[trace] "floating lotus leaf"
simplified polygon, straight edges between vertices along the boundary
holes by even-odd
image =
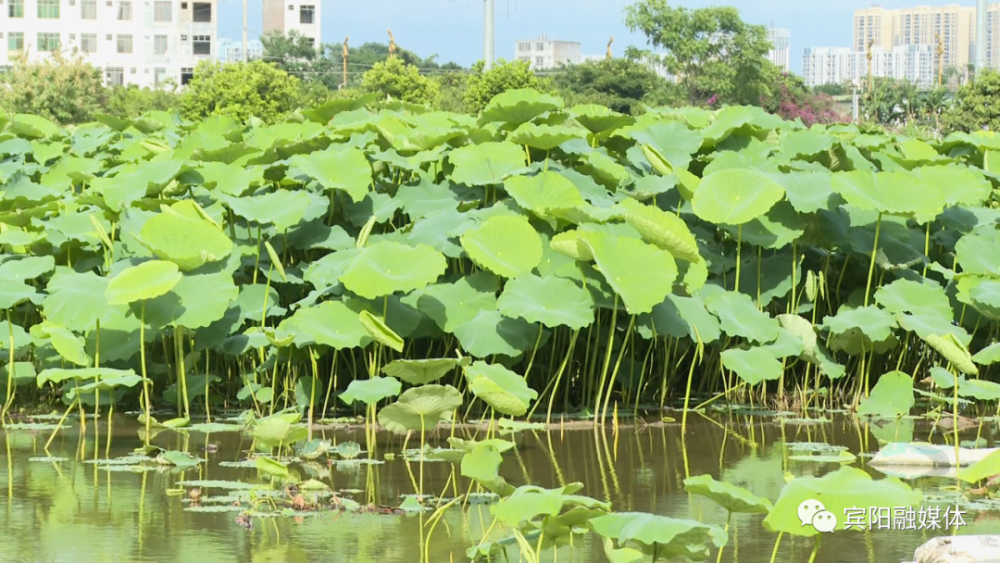
[[[532,323],[540,323],[550,328],[558,326],[567,326],[574,329],[579,329],[590,325],[594,319],[594,304],[589,292],[570,280],[552,276],[540,277],[529,273],[509,281],[504,287],[503,292],[497,301],[497,307],[505,316],[524,319]]]
[[[803,130],[790,133],[781,140],[782,151],[792,157],[805,156],[811,156],[828,151],[833,145],[835,138],[830,134],[814,130]]]
[[[359,315],[341,301],[326,301],[318,305],[299,309],[295,314],[281,322],[278,327],[279,331],[287,331],[295,334],[295,345],[301,349],[313,345],[323,345],[338,349],[343,349],[366,346],[372,339],[369,333],[360,321]]]
[[[681,557],[689,559],[700,560],[707,558],[711,547],[722,548],[728,541],[728,534],[718,526],[703,524],[695,520],[680,519],[639,512],[616,513],[593,517],[589,522],[590,527],[601,537],[617,540],[619,544],[634,543],[639,545],[643,552],[672,560]]]
[[[629,314],[649,313],[655,305],[662,303],[671,290],[678,273],[677,266],[672,255],[668,252],[631,237],[616,236],[601,232],[595,232],[586,234],[584,240],[594,258],[597,267],[624,303]],[[647,280],[656,280],[656,284],[650,284]]]
[[[724,508],[730,513],[759,514],[768,514],[773,508],[773,504],[765,498],[759,497],[745,489],[726,482],[717,481],[710,475],[707,474],[688,478],[684,480],[684,487],[687,492],[696,494],[710,499]]]
[[[326,190],[340,190],[346,192],[354,202],[360,202],[369,191],[369,187],[372,183],[372,173],[371,166],[361,150],[354,148],[331,149],[324,151],[319,151],[306,155],[296,155],[291,157],[291,164],[302,172],[304,176],[316,181]]]
[[[503,183],[505,177],[523,169],[526,164],[526,157],[523,148],[509,142],[486,142],[480,144],[461,147],[450,152],[448,158],[454,169],[450,176],[451,181],[469,186],[476,186],[497,185]]]
[[[538,398],[537,392],[530,388],[523,377],[498,364],[491,365],[481,361],[477,361],[468,366],[463,367],[466,378],[473,393],[497,412],[509,416],[524,416],[532,401]]]
[[[913,392],[913,381],[910,375],[900,371],[894,371],[882,375],[868,396],[860,404],[858,408],[858,414],[886,418],[895,418],[908,415],[915,403]]]
[[[517,129],[508,135],[508,140],[519,145],[525,145],[539,150],[548,151],[554,149],[568,141],[583,138],[586,134],[586,130],[558,125],[550,125],[530,123],[522,123]]]
[[[720,292],[705,298],[705,307],[720,319],[722,330],[731,337],[742,337],[752,341],[763,343],[772,342],[778,337],[779,329],[779,322],[757,309],[753,301],[748,295],[734,292]]]
[[[626,199],[617,206],[617,216],[637,230],[645,241],[669,252],[676,258],[692,262],[698,262],[703,260],[699,252],[696,240],[685,222],[675,215],[664,211],[658,208],[642,204],[633,199]]]
[[[165,211],[149,219],[142,228],[141,235],[142,240],[157,258],[173,262],[181,269],[187,271],[200,267],[206,263],[218,261],[227,257],[232,249],[232,242],[219,228],[204,220],[191,218],[174,212]]]
[[[110,305],[118,305],[127,304],[138,301],[152,299],[168,292],[181,281],[182,277],[177,265],[171,262],[152,260],[125,269],[109,281],[105,294],[107,301]]]
[[[360,401],[367,405],[371,405],[388,398],[396,396],[401,392],[401,383],[395,377],[375,377],[365,380],[356,379],[351,382],[346,390],[339,395],[339,398],[348,404],[352,404],[356,401]]]
[[[479,123],[503,122],[509,127],[516,127],[533,119],[545,113],[563,108],[564,104],[563,100],[556,96],[541,93],[531,88],[508,90],[492,98],[480,116]]]
[[[468,365],[468,358],[458,359],[442,358],[438,359],[404,360],[406,359],[394,360],[382,368],[383,373],[414,385],[422,385],[436,381],[458,366]]]
[[[402,338],[386,325],[385,321],[380,317],[374,315],[366,310],[362,310],[359,315],[359,319],[362,325],[376,341],[389,348],[401,353],[403,352],[404,342]]]
[[[378,242],[361,250],[360,254],[352,260],[340,279],[346,288],[363,297],[373,299],[397,292],[407,292],[423,288],[437,279],[445,270],[447,265],[443,255],[429,246],[421,245],[414,247],[394,242]]]
[[[465,232],[461,237],[461,245],[476,264],[502,277],[513,278],[530,271],[538,265],[542,258],[542,244],[539,235],[525,218],[510,216],[494,216],[485,221],[476,229]]]
[[[819,501],[827,510],[838,517],[837,531],[845,530],[846,518],[842,518],[846,509],[861,507],[885,508],[891,510],[896,507],[920,506],[923,497],[919,490],[914,490],[897,478],[891,477],[876,481],[864,470],[843,466],[839,470],[820,477],[797,477],[784,486],[774,507],[763,522],[765,528],[772,533],[782,532],[797,536],[812,537],[820,533],[812,526],[804,526],[798,514],[799,507],[804,501],[811,500]]]
[[[187,452],[175,451],[162,451],[155,460],[162,465],[170,465],[182,468],[195,467],[206,460],[196,457]]]
[[[762,173],[747,169],[731,169],[717,172],[703,178],[692,201],[693,210],[697,216],[703,220],[718,224],[738,225],[746,223],[767,213],[785,194],[784,188],[768,176]]]
[[[783,370],[781,362],[777,360],[772,352],[764,348],[757,347],[746,350],[732,349],[724,351],[721,355],[723,366],[734,372],[749,385],[756,385],[766,380],[776,380],[780,378]]]
[[[462,394],[452,386],[444,386],[431,384],[409,389],[402,394],[397,401],[381,409],[378,414],[378,423],[389,431],[401,434],[431,430],[440,423],[450,421],[455,410],[462,405]]]

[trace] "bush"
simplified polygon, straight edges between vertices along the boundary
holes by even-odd
[[[626,58],[613,58],[565,66],[562,73],[555,77],[554,82],[563,97],[570,103],[591,103],[605,105],[621,113],[634,114],[640,112],[642,103],[653,106],[673,104],[683,98],[678,86],[657,75],[652,69],[638,61]]]
[[[489,71],[484,71],[485,64],[480,60],[473,68],[474,72],[467,77],[467,87],[463,96],[466,111],[476,115],[484,109],[492,98],[499,94],[511,89],[530,88],[545,92],[552,90],[550,81],[537,77],[531,70],[529,62],[517,60],[508,62],[500,58]]]
[[[198,119],[215,115],[227,115],[245,122],[252,115],[267,123],[274,123],[300,106],[301,92],[299,80],[270,64],[260,61],[253,61],[248,63],[231,63],[224,65],[212,62],[202,62],[196,67],[194,76],[188,85],[182,99],[182,107],[185,118]]]
[[[817,123],[826,124],[846,121],[846,117],[839,112],[833,99],[828,95],[811,91],[805,86],[801,78],[787,73],[782,73],[772,86],[773,95],[761,99],[761,105],[768,111],[788,120],[800,119],[805,125],[810,126]]]
[[[115,87],[108,89],[104,113],[124,118],[135,118],[150,110],[171,111],[179,109],[183,97],[178,93],[175,85],[162,89],[140,88],[134,85]]]
[[[948,132],[959,131],[972,132],[986,128],[991,131],[1000,131],[1000,106],[997,102],[1000,98],[1000,73],[993,70],[987,69],[979,72],[973,81],[960,87],[955,97],[955,103],[943,113],[941,118],[944,129]]]
[[[394,57],[382,62],[375,63],[370,70],[366,71],[362,77],[361,90],[366,93],[376,93],[384,97],[411,103],[436,106],[440,97],[440,91],[437,83],[426,76],[421,75],[418,68],[408,64],[398,57]]]
[[[101,71],[90,65],[76,51],[68,55],[57,49],[47,60],[31,62],[24,53],[12,54],[13,68],[3,76],[4,87],[0,88],[0,108],[7,112],[33,114],[64,124],[88,122],[94,113],[100,112],[107,94],[102,84]]]

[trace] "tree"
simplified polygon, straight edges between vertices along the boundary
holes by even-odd
[[[431,106],[436,106],[440,98],[440,91],[437,83],[425,76],[421,75],[419,69],[415,66],[405,63],[401,58],[397,57],[376,63],[362,77],[361,90],[366,93],[376,93],[395,100]]]
[[[337,57],[326,56],[327,46],[317,50],[313,45],[314,40],[293,29],[288,35],[278,32],[274,32],[263,35],[260,40],[264,48],[265,60],[281,70],[305,82],[321,82],[327,89],[337,89],[342,80],[339,52]]]
[[[626,58],[614,58],[563,66],[563,71],[554,77],[554,84],[560,90],[560,94],[570,103],[592,103],[605,105],[621,113],[634,114],[640,110],[642,104],[655,105],[663,105],[679,99],[676,85],[659,76],[648,66],[638,61]]]
[[[467,87],[463,97],[467,111],[476,115],[482,111],[493,97],[508,90],[524,88],[533,88],[540,91],[548,91],[553,88],[548,80],[537,77],[530,69],[530,64],[526,61],[517,60],[508,62],[503,59],[498,59],[490,70],[484,70],[485,66],[482,61],[477,62],[467,80]]]
[[[670,73],[680,77],[680,81],[687,91],[690,104],[701,104],[712,98],[722,103],[757,104],[760,98],[770,94],[769,85],[780,73],[777,67],[764,57],[772,47],[765,26],[746,24],[740,17],[737,9],[730,7],[713,7],[691,10],[683,7],[671,8],[665,0],[641,0],[625,8],[626,24],[631,31],[640,31],[645,34],[650,45],[667,50],[661,59]]]
[[[206,61],[199,63],[182,99],[182,108],[185,116],[192,119],[199,119],[214,115],[228,115],[245,122],[250,116],[255,116],[268,123],[276,122],[300,105],[300,83],[298,79],[263,61],[223,64]]]
[[[176,91],[176,87],[158,89],[140,88],[134,85],[109,88],[104,113],[124,118],[135,118],[151,110],[170,111],[176,110],[180,107],[181,95]]]
[[[762,107],[768,111],[788,120],[800,119],[805,125],[810,126],[817,123],[826,124],[846,121],[845,117],[837,110],[834,100],[828,95],[824,93],[816,93],[807,88],[801,78],[787,73],[782,73],[775,82],[772,88],[773,94],[769,97],[762,98],[761,103]]]
[[[8,112],[34,114],[64,124],[85,122],[91,119],[92,114],[100,111],[106,97],[106,92],[102,84],[101,71],[90,65],[75,52],[68,55],[56,49],[47,60],[31,62],[24,53],[10,54],[14,66],[2,78],[5,87],[0,87],[0,108]]]
[[[1000,97],[1000,72],[989,69],[983,69],[978,72],[974,80],[960,87],[955,96],[955,103],[943,113],[941,119],[946,132],[962,131],[969,132],[981,130],[985,128],[991,131],[1000,131],[1000,104],[995,103]]]

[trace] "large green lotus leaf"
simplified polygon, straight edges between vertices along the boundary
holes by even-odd
[[[581,104],[573,107],[570,111],[571,117],[586,128],[595,135],[600,133],[611,132],[621,127],[627,126],[635,122],[634,118],[615,111],[601,105],[595,104]]]
[[[1000,278],[1000,232],[995,232],[992,237],[982,233],[970,233],[959,239],[955,246],[955,251],[958,263],[964,273],[971,274],[987,275]]]
[[[106,392],[113,391],[121,387],[126,387],[130,388],[134,387],[142,381],[142,378],[131,370],[119,370],[123,372],[101,377],[99,381],[95,381],[72,389],[69,397],[72,401],[72,395],[76,393],[84,394],[88,394],[96,392]]]
[[[532,348],[538,337],[539,328],[522,319],[512,319],[503,317],[500,312],[493,310],[479,310],[472,319],[456,327],[452,332],[462,346],[470,355],[481,358],[497,355],[517,357],[523,352]]]
[[[643,338],[649,338],[654,335],[665,335],[677,338],[689,337],[693,342],[700,340],[706,344],[716,341],[722,335],[718,319],[708,312],[702,299],[698,297],[686,297],[670,294],[662,303],[655,306],[650,314],[641,316],[637,323],[637,329]]]
[[[204,328],[224,317],[231,304],[239,296],[239,290],[228,272],[224,271],[212,274],[185,275],[167,294],[145,301],[146,324],[153,327],[177,326],[192,329]],[[141,313],[140,304],[136,303],[131,307],[138,318]],[[260,321],[260,316],[253,320]]]
[[[549,171],[533,176],[510,176],[504,182],[504,189],[517,203],[521,207],[541,216],[545,216],[551,210],[569,209],[585,206],[586,202],[581,195],[578,188],[569,180],[560,174]]]
[[[992,186],[981,173],[972,168],[957,163],[943,166],[927,166],[915,168],[910,172],[928,186],[939,191],[946,205],[952,206],[961,205],[979,206],[989,197],[992,191]]]
[[[781,326],[777,339],[763,348],[772,354],[775,358],[780,359],[791,357],[801,357],[805,352],[805,345],[801,338],[795,333],[786,329]]]
[[[631,542],[638,543],[647,554],[653,553],[667,561],[673,561],[681,558],[698,561],[708,558],[711,546],[718,548],[725,546],[728,541],[728,534],[718,526],[704,524],[695,520],[680,519],[646,513],[632,512],[616,512],[589,519],[589,525],[599,536],[616,540],[621,544]]]
[[[7,382],[7,378],[11,376],[14,387],[22,386],[36,381],[37,375],[34,365],[30,362],[21,362],[15,361],[13,365],[14,366],[13,375],[10,374],[10,364],[4,364],[0,370],[0,389],[6,389]]]
[[[779,322],[757,309],[749,295],[728,291],[723,291],[711,295],[705,298],[705,307],[720,319],[722,330],[731,337],[742,337],[755,342],[765,343],[774,341],[779,335]]]
[[[655,150],[674,167],[686,169],[690,163],[691,155],[698,152],[703,142],[700,135],[678,121],[659,121],[649,125],[642,126],[639,122],[633,126],[623,128],[616,132],[615,136],[621,135],[626,136],[636,141],[638,145],[651,147]]]
[[[338,350],[365,346],[372,341],[370,334],[361,323],[358,314],[341,301],[326,301],[315,306],[301,308],[278,325],[278,330],[295,334],[294,342],[297,347],[302,348],[314,345],[328,346]]]
[[[499,467],[503,460],[500,452],[494,444],[480,443],[462,457],[460,467],[461,475],[473,480],[490,489],[499,482]]]
[[[981,313],[990,318],[996,319],[1000,314],[1000,282],[994,281],[983,281],[970,288],[968,294],[972,301],[972,305]]]
[[[950,301],[943,288],[938,284],[931,282],[923,283],[905,279],[898,279],[880,288],[874,294],[875,301],[892,314],[905,313],[911,313],[917,315],[935,315],[949,320],[953,314]]]
[[[183,277],[175,263],[157,260],[151,260],[123,270],[109,281],[104,295],[110,305],[121,305],[139,301],[152,299],[165,294],[175,287]]]
[[[61,357],[67,361],[76,365],[86,367],[90,365],[92,361],[85,349],[84,340],[65,327],[47,320],[39,324],[33,326],[30,331],[32,335],[38,338],[48,338],[52,346]]]
[[[142,228],[140,235],[142,240],[157,258],[174,262],[184,271],[193,270],[207,263],[225,259],[232,252],[233,242],[216,226],[204,220],[193,218],[170,211],[165,211],[149,219]]]
[[[331,253],[311,262],[303,274],[303,280],[321,290],[336,285],[341,277],[351,265],[361,251],[354,248]]]
[[[509,416],[523,416],[527,411],[532,401],[538,398],[538,393],[528,386],[525,378],[499,364],[491,365],[481,361],[477,361],[463,368],[465,376],[473,393],[497,412]]]
[[[273,224],[279,233],[298,225],[302,222],[309,207],[312,203],[312,199],[308,193],[304,191],[281,190],[261,195],[238,197],[228,197],[222,200],[237,215],[250,221],[266,225]]]
[[[549,151],[558,147],[568,141],[582,138],[586,136],[586,130],[560,125],[553,125],[529,123],[523,123],[514,131],[508,135],[508,140],[519,145],[524,145],[544,151]]]
[[[466,232],[461,237],[461,244],[471,259],[480,266],[502,277],[513,278],[530,271],[538,265],[542,258],[542,244],[539,235],[525,217],[497,215],[488,219],[477,228]]]
[[[1000,383],[978,379],[970,379],[962,382],[959,391],[959,395],[967,397],[971,397],[981,401],[994,401],[1000,398]]]
[[[708,498],[726,509],[728,513],[759,514],[768,514],[773,508],[773,504],[767,499],[756,495],[744,488],[722,481],[718,481],[708,474],[697,476],[683,480],[685,491]]]
[[[404,342],[402,338],[387,325],[382,317],[373,314],[367,310],[362,310],[359,315],[359,320],[375,341],[402,354],[404,347]]]
[[[460,326],[472,320],[482,311],[495,311],[497,302],[496,292],[497,288],[496,279],[490,274],[481,274],[461,278],[454,283],[446,284],[434,284],[421,291],[416,292],[403,298],[404,303],[418,309],[432,319],[442,331],[452,333]]]
[[[531,88],[521,88],[506,91],[493,97],[481,114],[479,121],[480,125],[493,122],[502,122],[512,128],[527,122],[545,113],[563,108],[564,104],[563,100],[556,96],[541,93]]]
[[[968,483],[976,483],[980,481],[986,480],[996,475],[1000,474],[1000,451],[996,451],[983,459],[968,467],[959,470],[958,474],[958,478]]]
[[[1000,343],[994,343],[984,348],[973,356],[973,360],[981,365],[991,365],[1000,361]]]
[[[887,311],[874,305],[866,307],[852,308],[842,307],[835,316],[829,316],[825,318],[823,326],[831,331],[831,334],[843,334],[848,332],[852,329],[857,329],[875,343],[887,340],[890,336],[893,328],[896,324],[894,318]]]
[[[594,151],[586,154],[586,164],[580,168],[582,171],[594,177],[599,183],[613,188],[625,186],[634,182],[635,179],[628,169],[617,161],[616,159],[603,152]]]
[[[654,306],[663,302],[672,289],[672,285],[678,274],[678,268],[671,253],[637,239],[625,236],[616,236],[606,232],[592,232],[585,235],[584,240],[594,258],[596,265],[607,281],[624,303],[629,314],[636,315],[651,312]]]
[[[685,222],[674,214],[666,212],[659,208],[643,204],[633,199],[629,198],[616,206],[616,215],[637,230],[645,241],[669,252],[676,258],[692,262],[700,262],[702,258],[698,250],[697,241]]]
[[[938,191],[925,185],[919,178],[908,172],[899,171],[879,172],[852,171],[833,173],[831,188],[842,196],[847,202],[864,210],[893,214],[935,215],[941,212],[944,206],[944,200]]]
[[[771,177],[782,185],[785,189],[788,200],[794,209],[800,213],[814,213],[822,209],[831,209],[833,205],[834,192],[831,186],[833,176],[829,173],[801,172],[795,172],[775,174]]]
[[[27,256],[19,259],[11,259],[0,263],[0,281],[23,281],[36,278],[44,274],[51,272],[55,267],[55,260],[53,256]]]
[[[776,319],[783,330],[792,335],[801,343],[802,349],[800,357],[814,363],[818,362],[818,338],[815,329],[810,321],[798,315],[786,314],[776,315]]]
[[[469,186],[476,186],[497,185],[503,183],[505,177],[521,170],[526,166],[526,156],[523,148],[510,142],[487,142],[458,148],[449,153],[448,159],[454,168],[450,176],[451,181]]]
[[[462,394],[450,385],[444,386],[431,384],[409,389],[402,394],[397,401],[381,409],[378,414],[378,423],[387,430],[400,434],[431,430],[440,423],[451,421],[454,411],[462,405]]]
[[[312,109],[308,110],[302,112],[305,117],[313,122],[326,125],[336,116],[344,112],[348,112],[356,110],[361,110],[369,104],[378,99],[379,95],[374,93],[364,95],[352,98],[332,99]]]
[[[354,202],[360,202],[366,195],[372,182],[372,171],[371,166],[362,151],[356,148],[334,148],[324,151],[319,151],[306,155],[296,155],[291,157],[291,165],[297,168],[307,177],[316,181],[326,190],[338,189],[346,192]]]
[[[807,223],[795,210],[789,202],[781,201],[776,204],[765,214],[738,227],[723,225],[722,227],[734,237],[742,236],[742,242],[768,249],[777,249],[782,248],[794,242],[806,232]]]
[[[352,404],[357,400],[367,405],[371,405],[388,398],[396,396],[401,392],[401,385],[400,381],[393,377],[381,377],[377,376],[370,379],[364,380],[355,379],[348,386],[346,390],[339,395],[339,398],[347,404]]]
[[[20,281],[0,281],[0,309],[9,309],[25,301],[37,299],[41,297],[35,288]]]
[[[446,260],[441,253],[426,245],[410,246],[395,242],[378,242],[362,249],[359,255],[355,257],[339,280],[346,288],[358,295],[370,299],[384,296],[397,292],[408,292],[422,288],[434,282],[447,268]]]
[[[844,530],[846,525],[845,510],[858,507],[885,508],[891,510],[896,507],[920,506],[924,495],[898,479],[891,477],[875,481],[866,471],[843,465],[838,471],[829,473],[822,477],[799,477],[792,480],[783,487],[775,506],[763,522],[765,528],[772,533],[782,532],[796,536],[813,537],[820,533],[812,526],[803,525],[798,514],[800,505],[807,500],[819,501],[830,512],[838,517],[838,530]]]
[[[894,371],[882,375],[868,396],[858,405],[858,414],[884,418],[896,418],[908,415],[915,403],[913,391],[913,381],[910,375],[900,371]]]
[[[828,133],[815,130],[801,130],[790,133],[781,140],[782,152],[793,158],[801,156],[811,156],[828,151],[833,145],[835,137]]]
[[[728,169],[711,174],[702,179],[692,201],[693,211],[700,218],[711,223],[735,225],[746,223],[767,213],[785,194],[784,188],[768,176],[760,172],[748,169]]]
[[[576,330],[590,325],[594,319],[594,304],[590,293],[569,279],[551,276],[541,277],[529,273],[509,281],[504,287],[503,292],[497,301],[497,307],[505,316],[524,319],[532,323],[541,323],[547,327],[566,326]]]
[[[929,335],[922,338],[943,357],[953,364],[954,367],[966,374],[971,375],[978,375],[979,371],[972,359],[967,347],[952,334],[950,333],[943,335]]]
[[[459,359],[442,358],[438,359],[422,359],[414,360],[404,359],[394,360],[382,368],[383,373],[414,385],[424,385],[438,380],[458,366],[468,365],[468,358]]]
[[[772,381],[780,378],[783,371],[782,365],[771,351],[760,347],[755,347],[746,350],[738,349],[731,349],[724,351],[721,355],[723,366],[736,373],[738,377],[750,385],[756,385],[766,380]]]
[[[523,521],[531,520],[541,515],[558,516],[567,504],[574,507],[598,510],[602,512],[610,511],[610,503],[597,501],[593,498],[571,494],[583,488],[582,483],[571,483],[555,489],[546,489],[536,486],[525,485],[514,490],[505,498],[491,507],[490,511],[499,522],[511,526],[516,526]]]
[[[129,375],[134,375],[134,371],[130,370],[123,370],[100,367],[86,368],[69,369],[57,368],[47,369],[38,374],[36,381],[37,386],[41,388],[47,383],[60,384],[72,380],[81,383],[85,381],[100,379],[112,379],[125,377]]]
[[[925,339],[932,335],[938,335],[953,334],[964,346],[971,342],[971,335],[963,328],[952,323],[948,319],[937,314],[923,314],[919,315],[897,314],[896,321],[900,327],[907,331],[916,333],[920,338]]]
[[[43,117],[29,114],[16,114],[10,117],[9,124],[9,132],[19,137],[33,139],[59,136],[62,131],[60,127]]]

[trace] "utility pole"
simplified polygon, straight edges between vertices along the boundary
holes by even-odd
[[[349,36],[346,36],[344,41],[342,54],[343,58],[343,74],[342,87],[346,87],[348,79],[348,62],[349,50],[348,46]]]
[[[944,46],[943,40],[938,32],[936,35],[937,42],[937,46],[936,50],[938,67],[938,87],[940,88],[943,84],[943,56],[945,51]]]
[[[484,21],[483,44],[483,57],[485,65],[485,70],[489,70],[492,68],[494,59],[494,0],[484,0]]]
[[[248,63],[248,30],[247,21],[248,11],[247,0],[243,0],[243,13],[242,48],[242,59],[244,63]]]
[[[975,72],[979,72],[987,67],[987,51],[986,47],[987,35],[987,0],[977,0],[977,20],[976,43]]]

